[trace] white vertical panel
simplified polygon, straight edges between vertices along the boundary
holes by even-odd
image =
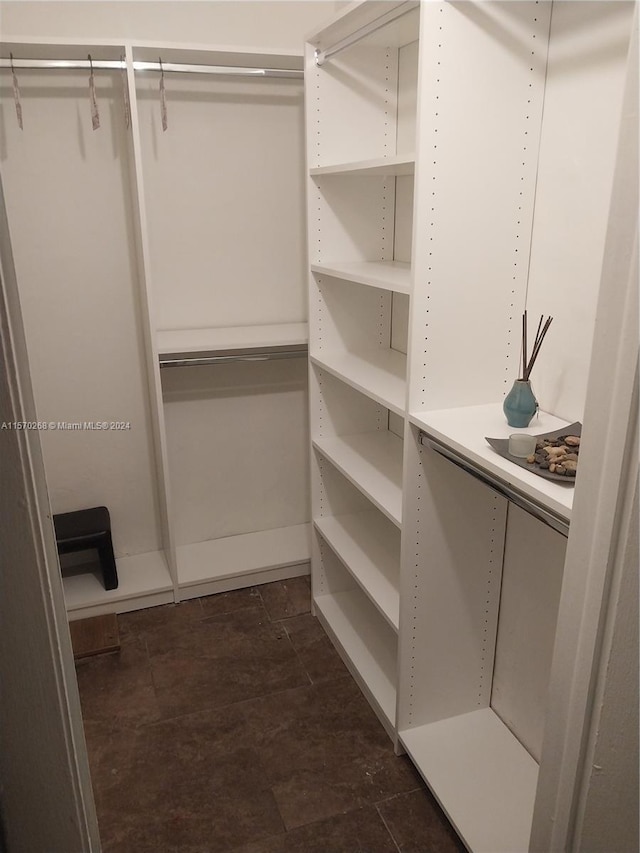
[[[315,399],[315,411],[317,418],[311,426],[312,437],[344,435],[349,435],[386,429],[387,423],[387,409],[365,395],[358,392],[330,374],[317,367],[312,367],[312,376],[311,389]]]
[[[398,176],[396,180],[395,211],[394,256],[394,260],[410,263],[412,259],[412,234],[413,230],[414,176]]]
[[[394,211],[395,179],[391,177],[374,177],[335,176],[316,179],[309,183],[309,230],[310,238],[309,253],[311,262],[392,260],[394,248]]]
[[[532,376],[533,387],[542,408],[570,421],[582,420],[611,192],[633,2],[589,2],[558,2],[553,8],[544,114],[527,305],[532,321],[543,313],[555,316]]]
[[[417,89],[419,42],[415,41],[400,48],[398,55],[398,77],[397,136],[396,153],[402,153],[411,154],[415,152],[415,145],[417,102]]]
[[[393,294],[392,306],[391,329],[391,347],[406,354],[408,346],[407,338],[408,334],[409,308],[410,301],[408,295],[400,294]]]
[[[407,450],[409,481],[403,511],[403,529],[413,532],[403,540],[401,623],[402,695],[400,701],[399,729],[409,728],[489,706],[497,625],[507,500],[471,477],[435,452],[417,443],[417,431],[412,430],[412,440]]]
[[[533,2],[425,3],[422,9],[420,104],[416,176],[415,181],[417,199],[414,256],[415,263],[414,366],[410,378],[410,408],[418,410],[480,404],[500,399],[518,372],[520,317],[524,303],[537,162],[537,144],[541,121],[550,4]],[[428,381],[423,380],[427,363]]]
[[[316,340],[312,342],[311,353],[321,355],[327,352],[360,352],[389,346],[390,341],[391,311],[392,294],[388,291],[347,282],[324,276],[317,276],[318,288],[322,298]]]
[[[155,75],[139,75],[138,94],[142,140],[145,159],[145,182],[157,322],[160,329],[295,322],[305,319],[307,305],[304,297],[303,94],[300,82],[214,78],[176,74],[167,77],[168,131],[161,130],[158,100],[158,82]]]
[[[320,68],[316,67],[309,51],[306,69],[307,98],[310,122],[307,130],[308,160],[309,167],[376,158],[394,154],[396,142],[397,82],[398,51],[394,48],[360,43],[333,57]]]
[[[103,504],[110,509],[116,557],[153,551],[160,547],[141,319],[136,290],[135,248],[129,199],[128,146],[123,119],[121,75],[95,74],[101,127],[92,131],[85,73],[74,72],[20,75],[25,131],[18,131],[7,74],[2,80],[4,122],[0,153],[38,417],[46,422],[128,421],[129,429],[100,431],[45,431],[41,436],[50,495],[54,513]]]
[[[499,620],[491,706],[536,760],[540,760],[551,663],[567,539],[514,505],[509,504]]]
[[[303,523],[309,520],[307,456],[308,414],[306,387],[306,365],[303,358],[259,363],[253,362],[162,370],[176,541],[178,545],[226,536]]]

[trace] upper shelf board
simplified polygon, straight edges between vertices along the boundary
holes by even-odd
[[[366,28],[375,28],[379,22],[380,28],[372,32],[367,38],[368,43],[388,46],[399,47],[416,40],[419,34],[419,11],[420,3],[416,0],[377,0],[373,3],[368,0],[357,0],[347,6],[327,24],[307,37],[307,41],[319,51],[327,50],[346,39]],[[397,13],[403,13],[388,23],[384,23],[389,17],[393,18]]]
[[[322,166],[310,168],[309,173],[312,177],[339,175],[343,174],[369,176],[394,176],[413,175],[415,171],[415,155],[394,155],[394,156]]]
[[[399,293],[409,294],[411,290],[411,267],[409,263],[398,261],[378,261],[374,262],[361,261],[357,262],[311,263],[312,272],[347,281]]]
[[[262,325],[239,327],[162,330],[157,332],[157,348],[160,356],[173,356],[230,352],[245,352],[249,353],[253,350],[262,350],[275,347],[305,347],[308,341],[308,326],[305,322],[284,324]]]
[[[518,466],[496,453],[486,441],[484,437],[507,438],[514,433],[544,434],[567,426],[568,422],[541,411],[528,428],[521,430],[511,427],[506,423],[501,404],[488,405],[415,413],[410,415],[410,421],[429,435],[467,460],[473,465],[516,490],[536,503],[568,521],[571,517],[574,489],[573,484],[563,484],[545,479]]]
[[[157,62],[159,55],[164,63],[172,63],[202,65],[218,65],[232,67],[274,67],[298,71],[303,71],[303,58],[301,53],[278,52],[262,50],[258,52],[250,49],[217,47],[208,48],[195,45],[183,46],[169,43],[151,44],[138,43],[133,45],[133,58],[137,61]]]

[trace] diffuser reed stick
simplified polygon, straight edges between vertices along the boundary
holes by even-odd
[[[522,361],[523,367],[521,379],[525,381],[529,380],[531,372],[540,351],[542,344],[553,319],[550,315],[544,322],[544,315],[541,315],[530,357],[528,356],[527,337],[527,311],[525,310],[523,314],[522,323],[523,346],[522,353]]]

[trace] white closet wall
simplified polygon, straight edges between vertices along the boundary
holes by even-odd
[[[41,38],[48,39],[60,38],[91,42],[102,39],[192,43],[251,48],[299,51],[305,34],[312,28],[322,23],[333,14],[336,3],[331,0],[211,0],[203,4],[200,0],[128,0],[122,3],[105,0],[78,2],[43,0],[25,3],[20,0],[7,0],[0,5],[0,28],[3,40]]]

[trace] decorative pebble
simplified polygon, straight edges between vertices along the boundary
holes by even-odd
[[[535,465],[537,469],[547,470],[551,473],[563,477],[575,478],[578,465],[580,436],[561,435],[551,438],[536,438],[535,452],[526,457],[526,462],[530,465]]]

